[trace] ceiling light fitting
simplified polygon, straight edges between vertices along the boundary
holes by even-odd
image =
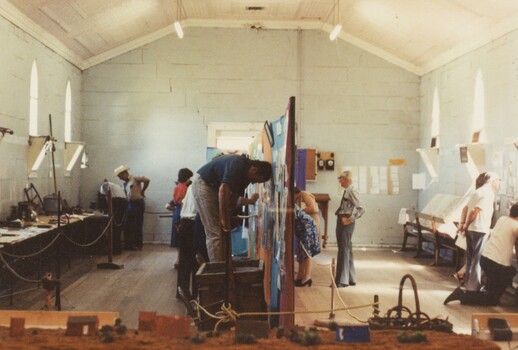
[[[339,8],[340,0],[336,0],[335,5],[334,14],[333,19],[334,17],[334,23],[336,23],[336,24],[329,37],[330,40],[333,41],[337,38],[342,29],[342,25],[340,23],[340,12]]]
[[[181,0],[177,0],[177,11],[176,20],[174,23],[174,28],[176,33],[179,38],[180,39],[182,39],[184,37],[184,33],[182,27],[180,23],[181,17]]]
[[[329,37],[331,41],[334,41],[337,37],[341,31],[342,30],[342,26],[341,24],[337,24],[334,28],[332,32],[331,32]]]

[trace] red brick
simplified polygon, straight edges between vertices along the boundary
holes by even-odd
[[[149,331],[154,332],[156,329],[156,322],[157,316],[156,312],[146,311],[143,311],[139,312],[139,319],[138,330],[141,331]]]
[[[86,335],[93,336],[97,335],[99,325],[98,316],[69,316],[67,322],[67,329],[65,334],[69,336],[79,336]]]
[[[13,337],[23,336],[24,334],[25,318],[11,318],[10,321],[10,336]]]
[[[188,317],[184,316],[157,316],[157,335],[162,336],[173,338],[190,338],[190,321]]]

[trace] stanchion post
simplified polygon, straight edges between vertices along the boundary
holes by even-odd
[[[114,216],[113,211],[113,199],[111,195],[111,190],[110,193],[108,201],[109,220],[108,239],[108,262],[111,263],[113,262],[113,220]]]
[[[102,263],[97,264],[97,268],[104,269],[121,269],[125,267],[121,263],[121,265],[113,263],[113,222],[115,219],[113,208],[113,199],[111,191],[111,188],[107,185],[106,196],[108,207],[108,216],[109,218],[107,243],[108,245],[107,249],[108,251],[108,262]]]
[[[60,286],[61,278],[61,256],[60,258],[61,250],[61,237],[56,242],[56,276],[57,282],[56,286],[55,305],[58,311],[61,311],[61,284]],[[58,194],[58,218],[57,222],[58,224],[57,228],[58,236],[61,232],[61,196],[59,191]],[[53,173],[55,179],[55,172],[54,174]]]
[[[375,317],[379,317],[379,312],[380,314],[379,307],[379,297],[378,295],[374,295],[373,313],[374,318]]]
[[[335,305],[334,297],[335,291],[335,285],[334,281],[335,271],[335,258],[332,258],[331,267],[332,274],[331,285],[331,311],[329,317],[330,319],[334,319],[335,317],[334,309]]]

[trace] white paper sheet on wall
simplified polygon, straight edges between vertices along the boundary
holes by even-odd
[[[340,171],[351,171],[353,178],[353,186],[357,189],[359,193],[366,194],[377,194],[392,195],[399,194],[400,189],[399,178],[399,166],[343,166]],[[341,188],[339,192],[341,193]]]
[[[379,194],[380,192],[380,179],[379,170],[377,166],[370,166],[369,171],[370,169],[370,193],[373,194]]]
[[[365,166],[359,166],[359,174],[358,179],[359,183],[359,187],[358,189],[359,193],[367,193],[367,167]]]
[[[399,187],[400,189],[399,182],[399,167],[395,166],[391,166],[390,169],[390,174],[391,190],[391,194],[399,194]]]
[[[417,190],[422,190],[426,188],[426,174],[424,173],[416,173],[412,175],[412,189]]]
[[[379,178],[380,190],[380,194],[387,194],[389,193],[388,188],[388,178],[387,167],[385,166],[380,166],[379,169]]]

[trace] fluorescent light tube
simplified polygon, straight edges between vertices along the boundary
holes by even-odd
[[[184,33],[180,23],[179,21],[175,21],[174,23],[174,27],[177,34],[180,39],[182,39],[184,37]]]
[[[334,28],[332,32],[331,32],[329,37],[331,41],[335,40],[342,29],[342,25],[341,24],[337,24]]]

